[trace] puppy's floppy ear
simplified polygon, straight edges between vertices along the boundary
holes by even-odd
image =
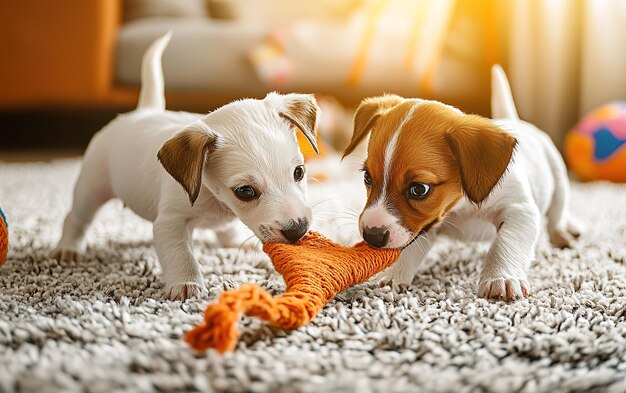
[[[462,186],[466,195],[472,202],[479,204],[486,198],[497,184],[507,168],[511,159],[517,142],[515,137],[496,126],[487,119],[473,115],[463,115],[460,124],[446,133],[446,139],[455,157],[460,171]]]
[[[202,173],[206,157],[215,150],[217,137],[213,134],[205,127],[193,125],[177,133],[163,144],[157,155],[158,159],[168,173],[183,186],[188,195],[192,205],[195,203],[200,191],[202,179]]]
[[[390,109],[404,101],[402,97],[395,95],[384,95],[378,97],[368,98],[362,101],[355,113],[353,134],[350,143],[345,149],[342,158],[344,158],[351,153],[368,134],[376,122],[376,121],[383,112]]]
[[[279,113],[280,116],[288,120],[301,131],[317,154],[319,154],[317,142],[317,133],[320,109],[313,94],[299,94],[291,93],[283,96],[284,104]]]

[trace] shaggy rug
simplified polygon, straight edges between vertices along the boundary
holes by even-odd
[[[0,164],[0,203],[9,220],[11,243],[8,261],[0,270],[0,392],[231,391],[319,392],[484,391],[626,391],[626,186],[601,183],[573,184],[573,211],[587,226],[586,234],[574,249],[558,250],[548,246],[544,236],[530,270],[532,293],[530,298],[508,304],[475,298],[476,283],[487,245],[444,242],[432,254],[410,287],[398,291],[368,283],[346,291],[329,304],[310,325],[288,333],[245,318],[242,322],[243,335],[237,351],[221,356],[214,352],[194,354],[181,339],[183,333],[201,320],[204,307],[222,291],[252,281],[278,294],[285,286],[264,255],[253,250],[215,249],[208,231],[199,232],[194,244],[211,297],[200,301],[173,302],[161,299],[160,270],[152,244],[151,225],[124,208],[120,202],[111,202],[101,211],[88,234],[88,257],[81,263],[59,263],[47,257],[58,238],[61,223],[70,203],[72,186],[79,169],[79,161],[69,160],[50,163]],[[310,193],[316,198],[317,226],[354,236],[356,207],[341,207],[334,195],[346,198],[364,193],[359,178],[354,182],[311,184]]]

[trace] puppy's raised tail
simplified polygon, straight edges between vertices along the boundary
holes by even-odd
[[[518,120],[519,118],[512,95],[510,86],[506,74],[500,65],[497,64],[492,67],[492,83],[491,106],[491,117],[494,119],[505,119]]]
[[[172,35],[171,31],[154,41],[145,53],[142,59],[141,80],[141,89],[137,109],[142,110],[147,109],[161,111],[165,110],[164,81],[161,61],[162,55],[170,40]]]

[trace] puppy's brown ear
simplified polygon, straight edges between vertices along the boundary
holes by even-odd
[[[190,127],[179,132],[164,143],[157,155],[158,159],[168,173],[183,186],[189,197],[191,204],[194,204],[200,192],[202,180],[202,174],[206,157],[215,149],[217,137],[206,130],[198,128]]]
[[[301,131],[311,145],[315,152],[319,154],[317,142],[317,131],[318,127],[320,110],[313,94],[295,94],[293,93],[284,95],[284,107],[279,113],[280,116],[288,120]]]
[[[363,100],[355,112],[353,134],[349,145],[345,148],[342,159],[353,152],[354,150],[368,134],[381,114],[385,111],[392,108],[400,103],[404,100],[402,97],[395,95],[384,95]]]
[[[450,131],[446,133],[446,139],[455,157],[460,170],[462,186],[467,197],[476,204],[480,204],[490,193],[500,180],[511,160],[517,141],[513,136],[494,125],[487,119],[473,115],[464,115],[459,125]]]

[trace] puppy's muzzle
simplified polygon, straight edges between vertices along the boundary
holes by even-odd
[[[301,218],[297,220],[290,220],[288,224],[281,229],[281,233],[289,242],[293,243],[299,240],[308,231],[309,225],[308,219]]]
[[[363,227],[363,239],[369,244],[374,247],[383,247],[388,244],[390,233],[388,229],[384,227]]]

